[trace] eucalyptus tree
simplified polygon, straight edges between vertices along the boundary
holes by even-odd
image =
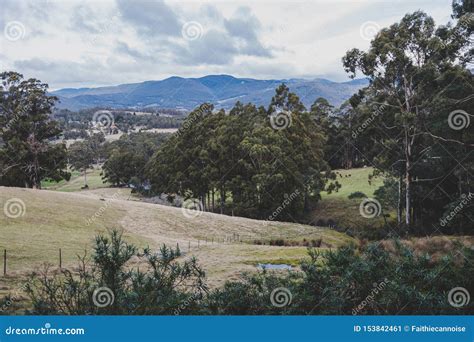
[[[432,18],[419,10],[411,14],[405,15],[401,21],[381,30],[371,42],[368,52],[354,49],[347,52],[343,59],[344,68],[353,78],[359,71],[370,79],[370,83],[364,103],[369,106],[373,104],[384,105],[382,113],[377,120],[385,124],[378,141],[382,158],[385,151],[394,151],[383,147],[386,143],[399,146],[399,154],[388,158],[392,167],[396,161],[403,174],[405,197],[405,224],[409,227],[413,226],[414,219],[419,217],[419,197],[414,202],[415,191],[414,186],[425,182],[432,183],[441,180],[444,175],[431,176],[427,174],[426,169],[436,164],[438,156],[433,151],[432,145],[450,143],[465,146],[473,146],[465,138],[456,139],[436,134],[435,130],[443,119],[446,128],[449,113],[454,110],[468,110],[472,102],[464,95],[472,86],[472,76],[466,67],[472,60],[470,37],[472,30],[472,21],[459,19],[455,25],[448,24],[437,28]],[[441,113],[432,105],[442,103],[445,112]],[[454,91],[461,84],[462,92]]]
[[[65,179],[69,179],[70,175],[66,170],[67,164],[66,144],[51,142],[60,138],[61,132],[58,123],[51,118],[51,113],[58,98],[48,95],[48,85],[36,79],[23,79],[23,75],[15,72],[2,72],[0,76],[0,164],[2,168],[0,172],[0,185],[23,186],[33,188],[41,188],[41,181],[46,178],[58,181]]]

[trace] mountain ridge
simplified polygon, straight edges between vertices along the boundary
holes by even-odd
[[[238,78],[231,75],[223,74],[219,75],[208,75],[196,78],[187,78],[176,76],[172,76],[162,80],[155,80],[101,87],[65,88],[50,92],[61,100],[57,108],[65,108],[73,110],[96,107],[125,108],[142,108],[151,107],[192,109],[205,102],[210,102],[218,108],[230,108],[238,101],[245,103],[251,102],[257,105],[268,105],[275,90],[281,83],[285,83],[289,88],[299,96],[305,106],[309,107],[318,97],[325,97],[333,106],[338,106],[348,99],[361,88],[368,84],[367,79],[359,79],[342,82],[336,82],[321,78],[309,79],[276,79],[262,80],[250,78]]]

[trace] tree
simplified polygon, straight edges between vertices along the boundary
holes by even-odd
[[[67,162],[66,144],[54,144],[50,141],[57,139],[61,133],[57,122],[51,119],[51,113],[57,98],[47,94],[48,85],[34,79],[23,80],[23,75],[15,72],[2,72],[0,76],[2,82],[0,86],[0,163],[2,170],[0,177],[0,184],[12,186],[23,186],[33,188],[41,188],[41,181],[46,178],[58,181],[65,179],[69,179],[70,175],[66,170]]]
[[[472,75],[465,67],[472,59],[472,54],[465,54],[470,43],[469,38],[470,29],[466,29],[465,21],[460,21],[453,27],[449,25],[436,28],[433,19],[421,11],[411,14],[407,14],[400,22],[380,31],[372,41],[370,49],[366,52],[355,49],[348,51],[343,60],[344,69],[354,77],[359,70],[370,79],[370,85],[361,106],[384,105],[383,115],[377,116],[384,130],[378,136],[378,144],[383,161],[378,165],[385,170],[390,170],[389,164],[399,169],[403,173],[405,200],[405,225],[411,227],[416,219],[420,222],[422,209],[418,206],[425,197],[421,196],[423,184],[442,179],[437,177],[430,177],[428,170],[436,166],[438,156],[431,147],[434,143],[443,144],[459,144],[466,147],[471,146],[467,131],[456,139],[435,134],[434,131],[442,125],[446,126],[446,116],[450,111],[458,109],[468,110],[469,99],[466,95],[472,87]],[[444,111],[441,124],[441,114],[433,104],[443,103]],[[400,146],[398,150],[385,147],[388,145]]]
[[[118,140],[106,145],[104,148],[106,156],[106,160],[102,167],[102,179],[118,186],[126,184],[132,184],[131,180],[134,179],[134,185],[141,189],[147,179],[145,175],[145,167],[148,161],[158,148],[167,138],[166,134],[154,133],[133,133],[129,135],[124,135]]]
[[[178,132],[160,148],[147,165],[147,174],[155,193],[178,194],[186,198],[193,197],[200,200],[205,210],[214,209],[214,194],[218,192],[220,212],[258,218],[268,218],[278,210],[278,219],[296,220],[317,201],[326,181],[328,168],[324,161],[323,150],[325,140],[324,133],[305,109],[298,97],[289,91],[288,87],[281,85],[276,90],[275,95],[267,109],[250,104],[244,105],[238,102],[227,114],[222,110],[214,112],[212,106],[203,104],[190,113]],[[279,127],[277,125],[286,121],[286,125]]]
[[[73,169],[84,173],[84,188],[88,187],[87,180],[87,169],[91,168],[94,162],[94,153],[90,145],[86,140],[82,142],[76,142],[71,145],[68,150],[68,155],[69,163]]]

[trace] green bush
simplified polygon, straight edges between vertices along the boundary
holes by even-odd
[[[352,193],[348,195],[348,199],[354,199],[363,198],[367,198],[367,195],[362,192],[358,191],[354,192],[352,192]]]
[[[121,236],[117,231],[113,231],[110,237],[101,236],[97,237],[91,266],[83,258],[78,268],[74,271],[62,270],[59,274],[51,272],[47,269],[39,274],[33,274],[27,286],[26,291],[33,304],[32,314],[55,314],[78,315],[90,314],[123,315],[129,314],[146,315],[174,314],[183,302],[187,302],[190,310],[207,290],[204,281],[205,275],[194,258],[180,263],[175,260],[181,255],[179,249],[174,249],[163,246],[158,254],[146,249],[141,253],[137,253],[137,249],[123,241]],[[136,268],[129,266],[133,256],[136,261]]]
[[[474,294],[474,250],[460,245],[453,246],[458,252],[436,257],[417,253],[395,240],[393,251],[389,252],[380,243],[370,244],[363,247],[348,246],[337,250],[325,251],[308,248],[309,258],[300,264],[300,270],[279,272],[265,270],[243,275],[239,281],[228,281],[222,287],[209,291],[206,285],[204,272],[194,258],[178,262],[180,251],[163,246],[157,254],[147,249],[138,254],[135,247],[125,243],[117,232],[112,232],[111,237],[97,236],[94,254],[90,266],[83,258],[76,271],[64,270],[59,273],[45,272],[32,275],[26,291],[33,304],[32,314],[120,314],[157,315],[171,314],[228,315],[385,315],[408,314],[474,314],[474,301],[468,302],[459,307],[451,306],[448,297],[453,288],[462,288],[470,294]],[[108,288],[114,299],[98,296],[96,291]],[[140,262],[130,268],[132,257]]]
[[[209,311],[214,314],[298,314],[349,315],[444,314],[469,314],[474,312],[474,305],[472,301],[459,308],[453,307],[448,300],[448,293],[452,288],[461,287],[474,294],[474,268],[472,262],[474,255],[473,249],[461,248],[458,254],[447,255],[436,261],[430,255],[419,255],[397,242],[395,254],[390,254],[382,248],[380,244],[371,244],[361,250],[351,247],[344,247],[336,251],[320,252],[314,249],[309,250],[309,259],[301,264],[301,272],[291,272],[279,277],[264,272],[254,275],[244,277],[241,281],[226,283],[223,289],[217,290],[209,296]],[[281,308],[271,304],[271,291],[278,288],[286,288],[291,294],[292,299],[290,304]]]

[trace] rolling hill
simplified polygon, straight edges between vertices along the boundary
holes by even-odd
[[[262,221],[203,212],[196,216],[184,215],[180,208],[142,202],[132,199],[129,189],[106,188],[77,192],[66,192],[5,187],[0,187],[0,203],[5,209],[0,214],[0,250],[6,249],[8,256],[8,275],[16,277],[38,269],[45,263],[58,267],[59,251],[61,247],[63,267],[73,266],[77,264],[77,255],[84,255],[85,249],[90,255],[95,235],[114,229],[123,231],[125,239],[141,247],[149,246],[155,249],[164,243],[173,246],[179,245],[185,257],[196,256],[206,271],[211,284],[219,284],[228,279],[239,277],[240,272],[256,270],[256,265],[260,263],[282,263],[295,264],[307,255],[307,249],[303,246],[280,247],[268,245],[269,239],[285,239],[285,241],[295,241],[322,239],[321,248],[335,248],[355,240],[344,234],[330,229],[292,223],[269,221]],[[263,245],[254,242],[257,240],[268,243]],[[0,289],[3,281],[0,277]],[[5,215],[10,209],[10,216]]]
[[[230,108],[238,101],[245,103],[251,102],[257,105],[268,105],[274,93],[276,87],[282,83],[287,84],[289,88],[299,96],[308,109],[317,97],[324,97],[333,105],[338,106],[361,88],[367,85],[368,81],[364,79],[359,79],[340,83],[322,79],[307,80],[303,79],[273,80],[261,80],[246,78],[238,78],[228,75],[211,75],[199,78],[190,78],[172,77],[158,81],[150,81],[106,87],[72,89],[74,88],[61,89],[51,93],[58,96],[60,100],[58,107],[74,110],[94,107],[127,108],[133,107],[140,108],[154,106],[164,108],[182,108],[190,110],[205,102],[210,102],[218,108]]]

